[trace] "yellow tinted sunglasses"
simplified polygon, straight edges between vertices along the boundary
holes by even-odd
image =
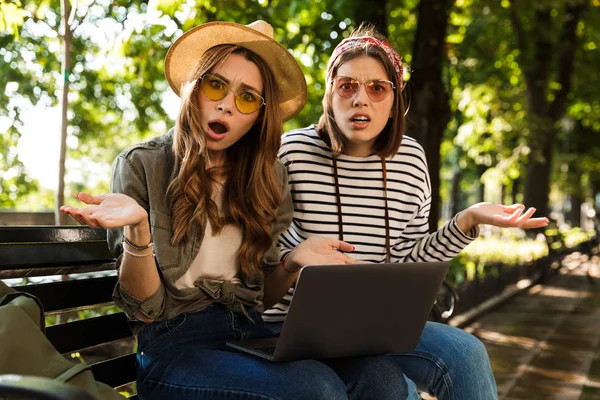
[[[242,89],[234,93],[235,105],[239,112],[243,114],[250,114],[260,109],[264,105],[266,104],[264,98],[254,91],[247,89]],[[205,95],[209,100],[216,101],[221,100],[227,96],[230,90],[229,84],[222,79],[216,76],[208,74],[204,74],[201,78],[201,86]]]

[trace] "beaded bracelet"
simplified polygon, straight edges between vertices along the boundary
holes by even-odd
[[[154,246],[153,241],[152,235],[150,235],[150,241],[147,245],[143,246],[139,246],[135,245],[128,240],[124,234],[122,237],[123,238],[122,242],[125,243],[134,249],[139,251],[147,249],[153,246]]]
[[[143,258],[151,255],[153,256],[156,254],[152,251],[148,252],[150,253],[142,254],[137,254],[132,252],[125,247],[123,247],[124,252],[134,257],[139,258]]]

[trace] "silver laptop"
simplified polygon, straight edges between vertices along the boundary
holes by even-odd
[[[304,266],[301,270],[290,307],[281,331],[279,338],[233,341],[225,343],[231,347],[273,361],[289,361],[301,359],[319,359],[407,352],[415,348],[429,315],[431,309],[448,269],[448,262],[429,262],[425,263],[405,263]]]

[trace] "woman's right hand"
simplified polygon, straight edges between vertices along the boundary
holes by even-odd
[[[306,265],[322,265],[345,264],[351,264],[359,262],[344,253],[354,251],[354,246],[346,242],[328,238],[316,236],[312,236],[298,245],[285,259],[285,266],[287,270],[296,271]]]
[[[148,216],[146,210],[142,207],[133,199],[126,195],[118,193],[103,194],[94,196],[87,193],[80,192],[76,197],[84,203],[90,205],[89,207],[79,208],[63,206],[59,209],[69,215],[77,221],[82,224],[88,225],[93,228],[116,228],[128,226],[135,227],[142,222],[147,220]]]

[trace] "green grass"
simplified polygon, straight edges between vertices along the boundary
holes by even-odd
[[[578,228],[562,229],[555,228],[546,230],[545,235],[540,235],[535,239],[527,238],[524,231],[511,229],[495,230],[493,235],[485,237],[481,236],[464,249],[460,254],[451,261],[449,279],[457,284],[474,279],[477,274],[481,277],[498,274],[499,269],[503,269],[527,266],[539,259],[549,255],[551,251],[565,251],[593,238],[595,232],[585,232]]]

